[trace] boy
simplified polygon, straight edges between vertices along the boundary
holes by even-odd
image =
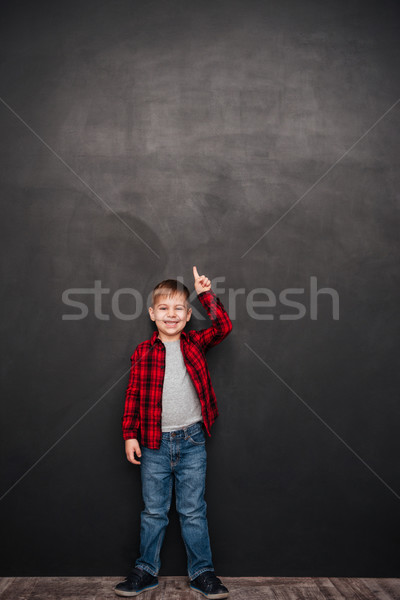
[[[204,352],[222,341],[232,331],[232,323],[222,304],[211,288],[210,280],[203,275],[199,276],[195,265],[193,271],[195,289],[212,322],[212,326],[199,331],[191,330],[186,333],[182,330],[191,317],[188,288],[174,279],[165,280],[154,287],[149,315],[157,327],[150,339],[139,344],[131,358],[132,364],[126,395],[122,427],[127,459],[134,464],[140,465],[143,497],[145,507],[141,514],[140,556],[124,581],[116,585],[114,591],[121,596],[133,596],[158,586],[157,574],[160,568],[160,552],[167,525],[173,486],[175,482],[176,506],[179,516],[182,536],[185,544],[190,588],[211,599],[227,598],[229,591],[215,574],[212,560],[204,495],[207,458],[204,429],[210,437],[210,428],[219,414]],[[138,440],[140,434],[141,447]]]

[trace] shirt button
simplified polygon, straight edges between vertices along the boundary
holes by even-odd
[[[162,387],[163,385],[164,384],[160,383],[159,382],[158,387]]]

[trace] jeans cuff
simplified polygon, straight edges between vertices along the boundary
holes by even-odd
[[[190,581],[192,581],[196,578],[201,574],[205,572],[210,571],[214,572],[214,569],[212,568],[203,568],[194,574],[191,578],[189,576]]]
[[[152,576],[157,577],[157,573],[154,572],[148,568],[144,566],[141,565],[143,564],[135,564],[135,567],[139,568],[147,572],[152,575]]]

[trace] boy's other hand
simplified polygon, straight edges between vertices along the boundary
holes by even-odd
[[[194,284],[195,289],[198,295],[199,294],[203,292],[208,291],[211,289],[211,283],[209,279],[204,275],[199,276],[196,266],[193,266]]]
[[[139,443],[137,439],[128,439],[126,440],[125,441],[125,450],[128,461],[134,464],[141,464],[139,461],[135,460],[135,451],[137,456],[140,458],[141,456],[141,451]]]

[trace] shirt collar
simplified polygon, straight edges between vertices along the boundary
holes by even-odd
[[[158,337],[158,330],[154,331],[150,339],[150,345],[152,345],[155,343],[161,342],[161,341]],[[181,333],[181,338],[182,336],[185,341],[187,337],[187,333],[183,331]]]

